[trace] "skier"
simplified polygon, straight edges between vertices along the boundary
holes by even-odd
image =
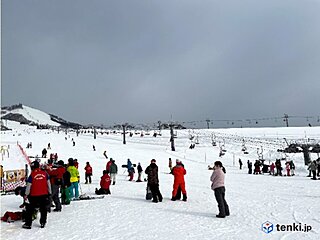
[[[103,171],[103,176],[101,178],[100,183],[100,187],[99,191],[96,187],[95,192],[98,195],[107,194],[111,194],[110,189],[110,184],[111,182],[110,177],[108,173],[110,173],[106,170]]]
[[[93,151],[96,151],[95,145],[93,145]]]
[[[111,158],[109,159],[112,160],[112,164],[110,166],[110,174],[111,180],[113,185],[115,185],[116,181],[116,177],[118,170],[118,168],[116,164],[115,165],[115,160]]]
[[[152,202],[156,203],[159,202],[157,201],[162,202],[163,198],[160,192],[159,187],[158,171],[158,167],[156,164],[156,160],[154,159],[152,159],[150,165],[146,168],[145,173],[146,174],[148,175],[148,186],[150,189],[152,193],[152,198],[153,198]]]
[[[75,167],[74,160],[71,158],[69,158],[68,161],[69,165],[67,168],[67,170],[70,174],[70,180],[71,186],[69,187],[70,195],[71,199],[74,200],[79,199],[79,179],[79,172],[77,168]]]
[[[242,169],[242,165],[243,165],[242,161],[239,157],[239,161],[240,171]]]
[[[48,145],[47,149],[51,149],[51,144],[49,142]]]
[[[85,184],[88,184],[88,181],[90,185],[92,181],[91,182],[92,171],[92,167],[91,167],[89,162],[86,162],[86,165],[84,169],[85,171]]]
[[[185,187],[184,175],[186,174],[186,171],[182,163],[178,158],[176,161],[176,166],[172,168],[172,173],[174,176],[174,182],[172,194],[172,199],[170,200],[174,201],[177,200],[176,197],[178,190],[179,186],[181,189],[181,191],[183,195],[183,201],[187,201],[187,195]]]
[[[47,218],[47,209],[48,197],[51,193],[51,187],[49,177],[47,173],[39,168],[40,166],[39,161],[33,161],[31,164],[31,173],[27,180],[26,197],[30,203],[27,207],[26,214],[26,219],[25,223],[22,227],[26,229],[31,229],[32,221],[32,216],[36,207],[40,206],[40,213],[41,215],[40,220],[40,224],[41,228],[44,228]]]
[[[138,178],[136,182],[142,182],[141,178],[143,170],[139,161],[137,168],[138,174]]]
[[[210,179],[212,183],[211,188],[213,190],[214,190],[216,200],[218,204],[219,212],[219,214],[215,216],[219,218],[224,218],[225,216],[229,216],[230,214],[228,205],[225,199],[225,187],[224,185],[225,171],[220,161],[216,161],[214,165],[214,170],[212,174]]]

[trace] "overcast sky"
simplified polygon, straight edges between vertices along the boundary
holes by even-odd
[[[1,95],[2,105],[21,103],[59,116],[67,120],[82,123],[104,124],[130,122],[139,123],[172,120],[184,121],[209,119],[241,119],[280,116],[284,114],[304,116],[319,116],[320,98],[320,0],[314,0],[192,0],[54,0],[2,0],[2,82]]]

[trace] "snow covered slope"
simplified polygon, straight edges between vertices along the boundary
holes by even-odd
[[[50,115],[44,112],[37,109],[33,108],[23,105],[22,104],[20,109],[20,107],[15,108],[11,110],[2,110],[3,113],[1,114],[4,116],[7,114],[20,114],[25,118],[28,120],[37,124],[43,125],[60,126],[60,124],[56,122],[52,121]]]
[[[302,153],[288,154],[287,158],[295,161],[297,171],[294,177],[277,177],[268,175],[248,175],[246,165],[240,170],[238,164],[238,157],[244,162],[257,159],[257,148],[263,147],[263,153],[267,161],[274,161],[278,156],[276,149],[284,146],[284,137],[290,141],[297,139],[304,141],[320,141],[320,127],[310,128],[281,128],[194,130],[177,130],[176,152],[170,150],[170,131],[162,131],[162,136],[155,137],[151,135],[127,137],[127,145],[122,145],[122,134],[99,134],[95,140],[92,134],[59,133],[47,130],[21,129],[1,133],[1,141],[12,144],[18,141],[24,148],[29,141],[33,143],[33,149],[25,149],[29,156],[41,155],[41,151],[50,141],[52,149],[48,153],[58,153],[60,159],[66,161],[70,156],[79,160],[80,182],[80,191],[93,196],[95,188],[99,187],[100,178],[107,162],[103,155],[105,149],[109,157],[114,158],[119,168],[116,185],[111,186],[111,194],[102,199],[87,201],[76,201],[62,208],[62,212],[48,214],[47,226],[42,230],[39,226],[39,218],[33,222],[32,230],[21,229],[22,222],[1,223],[1,239],[66,239],[175,239],[291,239],[320,239],[320,181],[314,181],[307,177],[308,172],[305,167]],[[144,170],[148,166],[152,158],[156,158],[159,171],[160,189],[164,197],[163,202],[155,204],[145,200],[146,183],[129,182],[126,170],[120,166],[125,163],[129,157],[134,164],[140,162]],[[210,180],[211,171],[207,170],[207,166],[217,160],[222,161],[226,168],[226,199],[229,205],[231,215],[224,219],[216,218],[217,206]],[[185,178],[188,202],[170,201],[174,176],[169,174],[168,157],[182,159],[187,171]],[[19,196],[9,195],[1,197],[1,215],[6,211],[18,211],[22,200]],[[312,227],[311,232],[289,231],[278,231],[276,224],[294,224],[306,224]],[[84,167],[88,160],[93,168],[93,184],[84,184]],[[274,224],[273,232],[266,234],[261,230],[261,226],[266,220]],[[199,142],[194,149],[189,149],[191,133],[197,136]],[[223,157],[219,158],[219,143],[224,144],[227,151]],[[249,154],[245,155],[241,150],[244,138]],[[211,136],[216,136],[217,146],[212,147]],[[317,155],[312,153],[311,158],[316,159]],[[72,137],[76,144],[72,145]],[[92,144],[97,150],[93,151]]]

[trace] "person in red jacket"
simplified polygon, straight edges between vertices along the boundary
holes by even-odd
[[[29,200],[29,205],[26,210],[26,216],[25,223],[22,227],[26,229],[31,229],[32,221],[32,215],[36,207],[40,207],[40,213],[41,215],[40,220],[40,225],[43,229],[47,220],[47,206],[49,199],[49,195],[51,195],[51,187],[49,177],[47,173],[43,170],[39,168],[40,166],[39,161],[35,161],[31,163],[31,173],[27,180],[26,194],[24,198]]]
[[[52,168],[47,168],[47,173],[49,174],[50,178],[52,193],[52,201],[54,202],[55,206],[54,212],[60,212],[62,208],[59,196],[59,194],[61,187],[63,184],[63,174],[65,173],[64,162],[61,160],[59,160],[57,164],[57,166],[53,166]]]
[[[110,166],[112,165],[113,161],[113,160],[111,157],[110,159],[107,163],[106,165],[106,169],[109,173],[110,171]]]
[[[110,179],[109,172],[106,170],[103,171],[103,176],[101,177],[100,184],[100,188],[98,191],[97,187],[95,192],[97,195],[106,194],[111,194],[110,189],[109,190],[111,181]]]
[[[183,201],[187,201],[187,195],[185,187],[184,175],[186,174],[186,171],[183,164],[182,163],[178,158],[176,161],[176,166],[172,168],[172,173],[174,176],[174,182],[172,194],[172,199],[170,200],[174,201],[176,200],[176,196],[178,191],[179,186],[181,189],[181,191],[183,195]]]
[[[74,166],[78,169],[79,164],[77,159],[74,159]]]
[[[92,172],[92,168],[89,162],[86,162],[86,165],[84,169],[85,169],[85,184],[88,184],[89,181],[90,185],[92,181],[91,180]]]

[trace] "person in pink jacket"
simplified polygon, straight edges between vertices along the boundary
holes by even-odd
[[[219,214],[215,216],[219,218],[224,218],[225,216],[229,216],[230,214],[228,205],[225,199],[225,189],[224,182],[225,174],[225,170],[221,162],[220,161],[216,161],[214,165],[214,171],[212,174],[210,179],[212,183],[211,187],[214,191],[216,200],[218,204],[219,212]]]

